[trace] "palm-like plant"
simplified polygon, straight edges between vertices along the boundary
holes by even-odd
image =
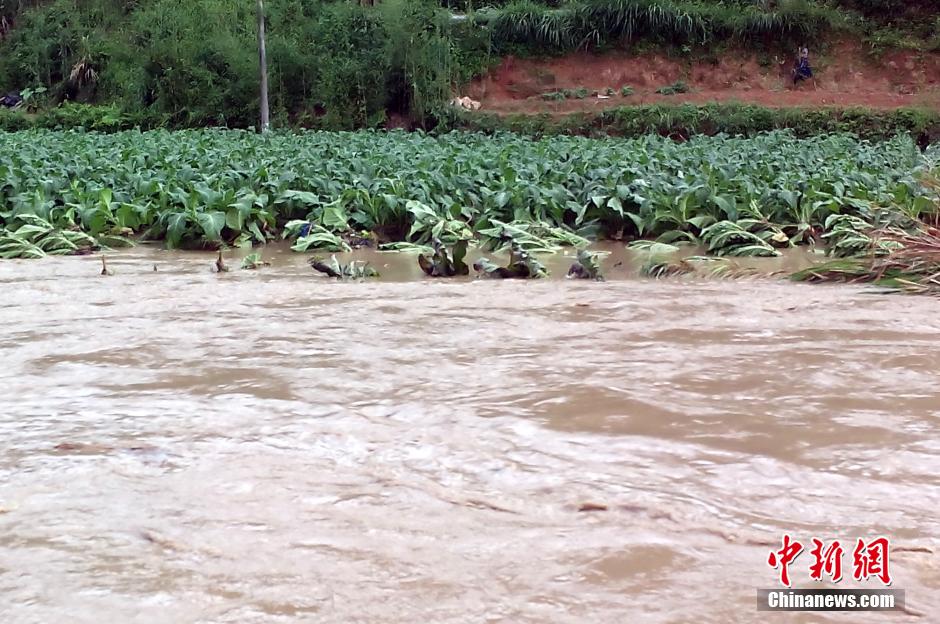
[[[97,65],[90,47],[88,35],[81,37],[79,57],[72,66],[68,78],[69,85],[78,91],[97,84],[99,77]]]

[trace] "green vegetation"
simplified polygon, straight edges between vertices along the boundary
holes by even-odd
[[[39,258],[49,255],[69,255],[89,252],[100,247],[98,241],[81,231],[61,230],[39,216],[31,214],[21,214],[9,228],[0,230],[0,258],[6,259],[15,258]]]
[[[857,29],[869,44],[873,52],[878,53],[887,49],[900,47],[925,51],[940,51],[940,18],[935,0],[838,0],[838,4],[846,9],[858,13]]]
[[[538,136],[564,134],[568,135],[637,137],[650,134],[678,137],[688,137],[701,134],[712,135],[720,133],[749,136],[773,130],[788,129],[802,137],[850,132],[867,139],[885,139],[903,132],[925,143],[940,140],[940,112],[927,109],[902,108],[888,111],[859,108],[845,109],[821,108],[769,108],[750,104],[716,104],[646,105],[616,107],[596,112],[569,115],[561,118],[548,115],[503,115],[481,112],[471,113],[450,109],[437,114],[438,130],[458,129],[491,133],[505,131]],[[38,128],[47,129],[83,128],[105,132],[148,128],[145,120],[112,107],[101,107],[78,104],[67,104],[35,116],[0,109],[0,130],[15,131]],[[544,98],[563,100],[566,92],[560,91]],[[623,87],[620,93],[626,97],[633,93],[632,87]]]
[[[521,49],[545,53],[557,53],[581,47],[609,47],[640,39],[678,46],[685,44],[735,40],[744,43],[765,43],[770,40],[783,45],[791,45],[820,37],[835,30],[848,28],[849,23],[841,12],[826,5],[805,0],[780,0],[772,10],[758,2],[697,2],[689,0],[568,0],[556,8],[528,0],[515,0],[498,9],[480,10],[473,15],[476,22],[490,28],[494,48],[501,53]]]
[[[558,137],[535,140],[516,135],[388,133],[257,133],[219,130],[107,134],[34,130],[0,134],[0,149],[8,158],[0,164],[0,226],[3,236],[30,243],[2,248],[10,255],[31,257],[43,252],[74,253],[100,245],[120,244],[128,236],[164,241],[168,247],[206,248],[259,244],[287,236],[298,250],[348,250],[353,239],[378,241],[424,247],[439,239],[445,246],[476,238],[494,250],[511,249],[517,259],[567,246],[584,248],[590,239],[606,237],[704,245],[717,255],[773,255],[783,248],[806,243],[821,243],[845,225],[832,215],[847,215],[873,225],[886,207],[914,219],[933,210],[934,192],[920,184],[918,176],[932,166],[907,136],[874,145],[843,134],[801,140],[784,131],[747,138],[697,137],[681,144],[655,135],[633,140]],[[33,232],[54,230],[71,240],[44,248]]]
[[[511,223],[507,223],[494,218],[489,220],[492,226],[479,229],[478,234],[483,238],[486,248],[495,251],[520,249],[532,254],[547,254],[559,252],[565,247],[582,247],[589,243],[588,239],[573,231],[567,226],[557,226],[545,221],[529,220],[518,220]]]
[[[454,87],[485,71],[506,53],[557,54],[579,48],[605,49],[638,42],[688,51],[734,43],[768,50],[806,42],[825,42],[827,34],[843,31],[868,37],[874,51],[896,45],[926,49],[940,45],[935,7],[927,0],[891,0],[882,12],[874,0],[843,0],[839,6],[812,0],[604,0],[444,2],[429,0],[380,0],[370,7],[346,0],[283,0],[267,3],[268,53],[274,126],[343,129],[379,127],[389,123],[428,129],[444,112]],[[0,90],[23,90],[29,115],[0,112],[0,129],[79,127],[107,131],[135,128],[224,126],[246,128],[257,124],[258,94],[254,3],[240,0],[134,0],[0,0]],[[440,6],[474,10],[457,22]]]
[[[29,102],[31,108],[44,112],[65,101],[106,105],[101,115],[75,108],[65,111],[79,118],[41,121],[42,127],[82,127],[112,130],[119,127],[210,126],[250,127],[258,122],[258,65],[254,2],[235,0],[143,0],[132,2],[104,0],[1,1],[0,6],[0,90],[46,87],[49,91]],[[343,1],[281,0],[268,3],[268,46],[272,115],[277,125],[299,125],[337,129],[380,126],[388,112],[405,114],[422,126],[434,109],[449,98],[451,85],[467,67],[477,67],[472,32],[459,52],[453,44],[449,17],[432,3],[418,0],[385,0],[374,8]]]
[[[542,99],[549,101],[560,101],[568,99],[584,99],[588,96],[589,92],[586,88],[581,87],[577,89],[566,89],[559,91],[548,92],[541,95]]]
[[[317,249],[336,252],[346,252],[351,251],[351,246],[340,236],[332,232],[323,226],[304,220],[292,220],[285,225],[282,234],[282,238],[295,240],[291,250],[298,252],[305,252],[311,249]],[[290,201],[296,200],[311,203],[319,199],[309,196],[305,196],[302,191],[285,197]]]
[[[887,111],[865,109],[799,108],[776,109],[746,104],[667,105],[623,106],[594,113],[574,114],[559,118],[548,115],[501,115],[484,113],[464,114],[453,110],[442,122],[449,128],[490,133],[508,131],[535,136],[561,135],[640,137],[649,134],[686,138],[698,135],[728,134],[750,136],[774,130],[787,129],[802,137],[840,133],[854,133],[866,139],[887,139],[899,133],[907,134],[920,141],[940,138],[940,112],[927,109],[898,109]]]
[[[476,8],[475,21],[492,28],[492,45],[499,53],[555,54],[579,47],[607,48],[638,41],[657,43],[688,52],[695,46],[707,47],[727,41],[758,47],[781,47],[824,39],[828,35],[851,34],[870,42],[873,48],[904,47],[922,50],[940,50],[940,32],[937,28],[936,4],[933,0],[536,0],[487,0],[483,2],[468,0],[444,0],[443,5],[469,11]]]
[[[929,220],[914,219],[904,224],[897,224],[875,227],[870,224],[855,223],[856,241],[867,240],[867,245],[857,247],[847,254],[843,248],[842,258],[793,274],[790,278],[796,281],[817,282],[869,282],[886,287],[916,294],[940,295],[940,231],[937,227],[937,215],[931,215]]]
[[[656,93],[663,95],[672,95],[686,93],[690,90],[684,81],[678,81],[672,84],[664,86],[658,89]]]

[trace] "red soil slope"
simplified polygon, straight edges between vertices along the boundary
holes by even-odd
[[[465,94],[482,102],[482,109],[493,112],[558,113],[596,110],[621,105],[665,103],[743,102],[775,107],[816,106],[860,106],[885,109],[901,107],[926,107],[940,110],[940,53],[890,52],[877,59],[870,56],[858,45],[844,43],[825,56],[811,58],[817,79],[794,87],[790,78],[794,58],[761,58],[750,52],[724,55],[715,62],[692,62],[660,55],[632,56],[625,52],[600,55],[579,53],[555,59],[536,60],[507,58],[488,76],[469,85]],[[608,87],[616,93],[607,99],[590,95],[583,100],[545,101],[540,97],[543,93],[581,87],[603,94]],[[681,80],[689,86],[689,93],[667,96],[655,93],[657,89]],[[626,84],[635,90],[633,95],[622,97],[619,90]]]

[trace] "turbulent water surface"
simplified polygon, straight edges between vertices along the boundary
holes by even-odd
[[[828,622],[933,621],[940,609],[940,318],[936,299],[885,295],[858,287],[800,285],[773,281],[646,281],[614,278],[605,283],[420,280],[411,257],[377,256],[383,282],[337,283],[316,277],[299,256],[274,252],[271,268],[210,274],[211,255],[171,253],[141,248],[112,256],[113,277],[100,277],[97,257],[0,263],[0,401],[0,623],[483,622]],[[778,586],[767,558],[786,532],[802,540],[890,536],[893,586],[907,593],[907,614],[758,614],[755,589]],[[811,586],[808,549],[790,570],[796,586]]]

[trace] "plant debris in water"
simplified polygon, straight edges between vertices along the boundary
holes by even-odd
[[[326,275],[331,278],[342,279],[361,279],[374,277],[378,277],[380,274],[365,261],[352,261],[346,264],[340,263],[337,259],[335,255],[331,255],[330,261],[326,262],[322,258],[314,257],[309,260],[310,266],[317,271]]]
[[[868,249],[858,255],[839,259],[795,273],[790,277],[796,281],[817,282],[843,282],[856,283],[867,282],[909,293],[918,294],[940,295],[940,229],[932,223],[922,222],[914,231],[907,231],[894,228],[884,229],[871,234]]]

